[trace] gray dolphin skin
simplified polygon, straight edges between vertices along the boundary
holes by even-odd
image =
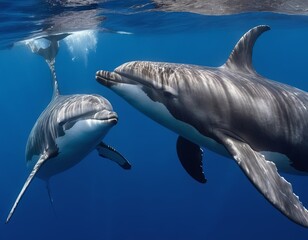
[[[112,90],[143,113],[164,126],[179,134],[177,145],[178,156],[183,166],[188,173],[199,182],[206,182],[203,172],[201,159],[203,154],[201,146],[227,157],[233,158],[248,178],[270,203],[290,219],[304,227],[308,227],[308,212],[293,192],[291,184],[278,174],[277,168],[282,171],[297,174],[306,175],[308,171],[308,94],[302,90],[277,82],[269,80],[259,75],[254,69],[252,63],[252,54],[254,43],[261,34],[271,28],[263,25],[251,29],[239,40],[226,63],[219,67],[207,67],[191,65],[157,62],[136,61],[123,64],[111,72],[101,70],[96,73],[96,78],[98,82]]]
[[[26,160],[27,164],[32,170],[20,192],[7,218],[6,223],[8,223],[22,197],[35,175],[36,176],[46,181],[48,186],[48,181],[51,177],[72,167],[78,163],[93,150],[96,149],[98,153],[101,157],[107,158],[117,163],[124,169],[130,169],[131,165],[123,156],[112,147],[102,142],[102,140],[107,133],[118,121],[118,116],[113,110],[109,101],[101,96],[97,95],[82,94],[68,95],[60,95],[54,67],[54,60],[51,56],[54,52],[56,44],[52,43],[50,46],[50,53],[46,48],[44,54],[46,62],[49,63],[53,81],[53,96],[51,102],[41,114],[33,127],[28,139],[26,147]]]

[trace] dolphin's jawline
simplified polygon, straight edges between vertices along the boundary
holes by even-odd
[[[104,85],[108,86],[108,84],[133,84],[137,85],[140,84],[144,84],[145,82],[141,81],[143,80],[139,78],[131,74],[130,74],[115,70],[114,72],[104,71],[98,71],[96,74],[96,80]]]

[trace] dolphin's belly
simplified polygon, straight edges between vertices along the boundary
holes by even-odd
[[[139,101],[131,101],[129,98],[128,101],[138,109],[142,109],[142,112],[160,124],[172,130],[180,135],[185,138],[201,146],[203,146],[212,151],[224,156],[231,157],[223,145],[220,144],[213,139],[203,135],[193,126],[177,119],[169,112],[165,105],[159,102],[153,102],[146,96],[144,92],[137,88],[132,87],[128,85],[126,91],[132,91],[136,99],[139,99]]]
[[[69,151],[65,151],[61,153],[60,152],[58,156],[51,159],[44,164],[41,168],[37,174],[37,177],[44,179],[48,179],[52,176],[67,170],[79,163],[90,151],[77,151],[73,151],[67,152]]]
[[[296,170],[293,166],[292,168],[292,163],[288,157],[285,155],[277,152],[261,151],[263,152],[259,152],[268,160],[274,162],[279,171],[286,173],[297,175],[308,175],[308,172]]]
[[[56,139],[56,144],[58,148],[58,155],[52,158],[47,161],[43,165],[37,174],[38,178],[46,179],[54,175],[64,171],[72,167],[77,164],[85,157],[98,145],[109,129],[105,128],[107,127],[98,120],[83,120],[75,123],[70,129],[65,131],[65,135],[60,137]],[[88,127],[92,124],[91,128]],[[83,130],[87,129],[88,131]],[[91,131],[88,130],[91,129]]]

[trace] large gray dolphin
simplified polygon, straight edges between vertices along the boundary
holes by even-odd
[[[122,155],[113,148],[102,142],[102,140],[109,130],[117,123],[118,117],[108,100],[98,95],[81,94],[69,95],[60,95],[54,67],[54,62],[57,50],[57,45],[54,41],[49,48],[43,49],[39,49],[38,54],[44,57],[50,68],[52,74],[53,84],[53,96],[51,101],[47,107],[38,118],[29,136],[26,147],[26,160],[27,164],[32,170],[20,192],[5,222],[9,221],[24,193],[35,176],[47,181],[52,176],[70,168],[78,163],[95,148],[99,155],[116,162],[124,169],[130,169],[131,165]]]
[[[142,112],[154,120],[179,134],[177,145],[177,152],[182,165],[190,175],[200,182],[206,182],[202,168],[202,153],[201,146],[218,153],[233,158],[249,179],[271,204],[292,220],[301,225],[308,227],[308,215],[307,211],[293,192],[291,184],[278,174],[276,166],[282,170],[297,174],[308,174],[308,94],[302,90],[280,83],[269,80],[257,74],[252,65],[252,52],[255,41],[263,32],[269,30],[269,26],[257,26],[249,31],[239,40],[226,63],[216,68],[182,64],[138,61],[126,63],[116,68],[113,72],[99,71],[95,74],[97,81],[112,90]]]

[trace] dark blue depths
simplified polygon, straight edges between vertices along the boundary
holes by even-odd
[[[204,155],[205,172],[208,182],[204,185],[197,183],[187,175],[178,161],[175,149],[176,135],[139,113],[119,97],[94,81],[95,72],[100,69],[111,70],[122,63],[132,60],[145,60],[179,62],[211,66],[218,66],[224,63],[234,45],[245,31],[257,24],[253,23],[235,27],[202,29],[195,31],[176,32],[160,34],[142,33],[130,35],[102,34],[98,35],[98,44],[95,52],[90,52],[86,61],[79,59],[72,61],[72,57],[65,44],[61,43],[61,47],[56,64],[57,74],[62,93],[98,93],[109,99],[119,116],[119,122],[109,133],[105,140],[125,156],[132,164],[131,171],[125,171],[109,160],[103,159],[93,152],[77,166],[52,178],[50,183],[54,203],[55,213],[50,205],[44,182],[35,179],[26,193],[9,224],[4,224],[6,216],[28,174],[25,164],[24,150],[28,135],[37,117],[49,102],[51,95],[49,71],[44,61],[22,46],[0,52],[1,93],[0,98],[1,113],[0,210],[0,239],[10,240],[21,239],[63,239],[67,240],[102,239],[249,239],[308,239],[308,231],[290,221],[268,203],[256,190],[233,161],[214,154],[205,150]],[[308,46],[308,28],[305,26],[285,28],[276,23],[270,31],[265,33],[256,43],[253,60],[255,67],[259,73],[269,78],[295,86],[308,91],[308,72],[307,68]],[[308,183],[308,177],[282,174],[293,184],[294,190],[306,207],[308,206],[308,194],[305,187]]]

